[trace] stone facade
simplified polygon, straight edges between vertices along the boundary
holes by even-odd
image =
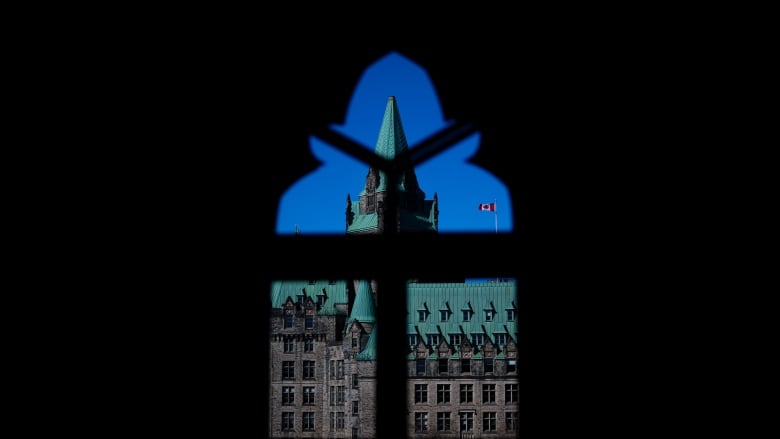
[[[355,358],[368,344],[372,322],[347,321],[349,303],[334,304],[335,315],[321,315],[314,300],[308,295],[298,303],[290,296],[278,307],[272,307],[270,327],[271,347],[269,355],[270,369],[269,438],[371,438],[376,436],[376,361]],[[349,290],[352,282],[344,283]],[[349,297],[351,293],[345,292],[344,297]]]

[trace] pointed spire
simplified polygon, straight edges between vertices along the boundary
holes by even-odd
[[[375,153],[389,160],[396,158],[399,154],[408,149],[408,145],[403,128],[399,111],[395,96],[389,96],[375,149]]]
[[[394,160],[402,153],[409,149],[407,141],[401,120],[399,108],[395,96],[389,96],[379,133],[374,152],[378,155],[389,160]],[[409,190],[415,192],[419,191],[417,184],[416,177],[413,170],[404,173],[398,184],[398,189],[402,191]],[[380,170],[378,182],[375,188],[375,192],[383,192],[387,190],[387,178],[385,172]]]
[[[352,310],[349,319],[350,322],[356,320],[362,323],[373,323],[376,321],[373,297],[370,287],[370,282],[366,280],[360,280]]]

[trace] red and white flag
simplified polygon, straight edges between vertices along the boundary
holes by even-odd
[[[480,203],[479,206],[479,210],[482,211],[490,211],[495,212],[496,208],[496,203],[494,202],[492,203]]]

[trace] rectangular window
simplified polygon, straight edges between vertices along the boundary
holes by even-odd
[[[338,389],[337,398],[337,405],[343,405],[345,404],[346,394],[345,386],[338,386],[337,391]]]
[[[461,432],[469,432],[473,431],[473,412],[460,412]]]
[[[426,316],[427,314],[425,310],[419,310],[418,313],[418,321],[421,322],[425,322],[426,320]]]
[[[352,348],[358,348],[359,346],[359,338],[355,336],[356,337],[352,337],[351,344]]]
[[[335,386],[329,386],[330,391],[329,392],[329,396],[330,406],[334,406],[336,402],[336,390]],[[331,428],[333,423],[334,422],[331,422]]]
[[[283,321],[284,323],[283,327],[286,328],[292,328],[293,326],[293,316],[291,315],[285,315]]]
[[[415,432],[428,432],[428,414],[423,412],[415,412]]]
[[[516,360],[514,359],[510,359],[508,360],[507,361],[507,372],[510,373],[516,372]]]
[[[352,380],[351,378],[352,387],[354,388],[358,388],[358,374],[352,374]]]
[[[345,413],[343,412],[337,412],[336,415],[336,429],[344,429],[345,425]]]
[[[437,412],[437,431],[451,431],[451,414],[448,412]]]
[[[337,365],[337,369],[336,378],[339,379],[343,379],[344,377],[344,361],[342,360],[337,360],[336,365]]]
[[[304,360],[303,363],[303,379],[314,379],[315,377],[315,363],[314,361]]]
[[[438,370],[440,374],[444,374],[448,373],[448,360],[446,359],[440,359],[438,363],[440,365],[439,366]]]
[[[352,439],[359,439],[359,431],[358,427],[353,427],[352,430]]]
[[[314,341],[312,337],[306,337],[304,343],[304,351],[307,352],[313,352],[314,350]]]
[[[353,416],[357,416],[359,413],[359,402],[357,401],[353,401],[352,404],[352,414]]]
[[[312,329],[314,326],[314,320],[313,316],[306,316],[305,319],[305,329]]]
[[[450,384],[437,384],[437,403],[441,404],[450,403]]]
[[[505,403],[516,403],[520,400],[518,398],[519,394],[518,389],[518,384],[505,384]]]
[[[493,374],[493,367],[494,363],[493,359],[484,359],[484,373],[488,374],[489,373]]]
[[[282,420],[281,431],[294,431],[294,412],[282,412]]]
[[[464,360],[461,360],[461,373],[470,373],[470,360],[466,359],[462,359]]]
[[[415,403],[426,403],[427,401],[427,384],[415,384]]]
[[[416,372],[418,376],[421,375],[425,375],[426,368],[425,366],[426,360],[424,359],[420,359],[416,360]]]
[[[506,419],[506,430],[509,431],[516,431],[517,429],[518,417],[518,413],[516,412],[507,412],[505,413]]]
[[[293,379],[295,378],[294,367],[294,361],[283,361],[282,364],[282,379]]]
[[[428,341],[428,345],[434,347],[438,346],[439,342],[439,334],[429,334],[427,335]]]
[[[482,404],[491,403],[495,403],[495,384],[483,384],[482,389]]]
[[[474,346],[481,347],[484,345],[484,334],[482,333],[476,333],[472,334],[472,343]]]
[[[456,347],[460,346],[462,343],[462,335],[460,334],[451,334],[450,337],[450,345]]]
[[[335,364],[335,360],[330,360],[329,365],[330,374],[329,374],[331,379],[334,379],[335,377],[335,370],[336,372]]]
[[[471,319],[471,311],[469,310],[462,310],[462,319],[465,323],[465,321],[470,321]]]
[[[415,334],[408,334],[408,344],[410,348],[414,348],[416,346],[417,342],[417,335]]]
[[[460,403],[466,403],[473,402],[473,384],[460,384]]]
[[[483,412],[483,426],[482,428],[483,432],[489,432],[496,431],[496,412]]]
[[[496,345],[502,346],[506,345],[506,334],[502,333],[495,333],[494,336]]]
[[[493,321],[494,319],[495,311],[491,310],[485,310],[485,321]]]
[[[313,387],[303,387],[303,404],[306,405],[314,405],[315,403],[315,392],[314,394],[315,388]]]
[[[284,351],[285,353],[289,353],[294,352],[294,341],[293,337],[285,337],[284,340]]]
[[[443,323],[444,322],[448,321],[449,313],[449,311],[447,310],[441,310],[440,313],[440,319]]]
[[[314,417],[315,413],[313,412],[303,412],[303,416],[302,429],[305,431],[313,431],[315,428],[314,421]]]
[[[507,321],[514,321],[516,318],[516,311],[513,309],[507,309],[506,311],[507,317]]]
[[[282,404],[285,405],[294,405],[294,387],[291,387],[285,386],[283,387],[282,388]]]

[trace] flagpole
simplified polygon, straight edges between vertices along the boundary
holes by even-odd
[[[495,226],[495,232],[497,235],[498,231],[498,223],[497,208],[497,204],[496,199],[494,199],[494,203],[495,209],[494,208]]]

